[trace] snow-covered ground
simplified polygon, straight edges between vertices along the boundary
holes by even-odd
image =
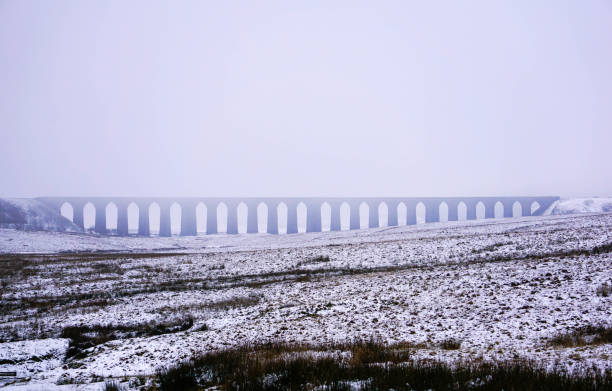
[[[0,229],[0,253],[39,253],[76,252],[147,252],[151,251],[178,252],[195,252],[228,251],[294,247],[331,244],[352,243],[356,241],[367,241],[388,240],[393,237],[402,238],[415,234],[420,237],[426,235],[434,237],[447,229],[469,229],[474,226],[478,229],[503,229],[510,224],[522,223],[526,226],[537,226],[541,224],[540,220],[529,217],[508,219],[495,219],[432,223],[407,226],[374,228],[349,231],[295,234],[289,235],[250,234],[230,235],[205,235],[194,237],[182,237],[178,236],[168,237],[142,237],[136,236],[124,237],[82,233],[36,231],[25,231],[10,229]],[[564,218],[564,216],[548,216],[546,220]]]
[[[150,376],[157,368],[189,357],[194,353],[257,341],[276,340],[320,343],[372,337],[391,342],[407,341],[415,345],[415,356],[449,361],[468,360],[499,360],[523,357],[566,368],[612,367],[612,344],[603,344],[564,348],[550,346],[550,337],[588,325],[612,326],[612,297],[598,294],[597,290],[612,282],[612,214],[603,213],[441,223],[344,232],[288,235],[253,235],[156,238],[99,237],[94,235],[0,230],[1,289],[0,338],[8,342],[0,343],[0,370],[16,370],[21,380],[6,389],[100,389],[100,378]],[[92,347],[84,358],[61,361],[68,340],[59,338],[63,327],[75,325],[129,325],[166,322],[191,315],[195,322],[188,331],[114,340]],[[444,350],[439,344],[450,338],[462,341],[460,350]],[[98,253],[66,254],[61,251],[94,251]]]
[[[562,199],[557,202],[552,209],[552,214],[558,215],[569,214],[592,213],[612,212],[612,198],[608,197],[593,197],[589,198],[572,198]]]

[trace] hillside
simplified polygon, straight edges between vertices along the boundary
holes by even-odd
[[[80,228],[48,206],[36,200],[32,199],[8,198],[4,199],[0,198],[0,228],[10,228],[22,230],[72,232],[79,232]]]
[[[291,235],[248,235],[178,238],[96,237],[100,242],[93,248],[88,235],[4,230],[0,235],[0,284],[3,288],[0,300],[0,358],[4,371],[16,371],[20,382],[4,388],[9,390],[100,390],[103,380],[120,380],[126,389],[155,389],[156,371],[187,359],[196,354],[266,342],[314,345],[319,355],[350,355],[330,345],[368,339],[407,348],[410,359],[454,364],[526,360],[549,368],[578,374],[612,369],[612,344],[608,341],[612,322],[610,213],[443,223],[331,233],[315,233]],[[63,251],[146,249],[148,244],[154,251],[67,253]],[[12,244],[17,242],[29,244],[28,251]],[[31,254],[6,254],[21,249]]]
[[[612,198],[606,197],[592,197],[588,198],[575,198],[561,199],[553,208],[551,214],[556,215],[588,213],[612,212]]]

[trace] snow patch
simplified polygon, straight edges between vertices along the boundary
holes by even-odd
[[[4,343],[0,343],[0,360],[2,371],[16,371],[18,378],[30,377],[35,374],[53,369],[61,365],[63,359],[69,343],[68,339],[41,339],[39,340],[30,340]]]

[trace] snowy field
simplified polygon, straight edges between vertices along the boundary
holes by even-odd
[[[415,357],[454,362],[526,358],[571,371],[593,367],[612,368],[612,344],[591,342],[594,336],[585,336],[586,343],[571,348],[551,344],[553,337],[589,326],[612,327],[612,298],[605,289],[612,285],[612,213],[598,213],[444,223],[342,232],[270,236],[263,234],[254,235],[153,238],[123,238],[78,234],[0,230],[0,284],[0,371],[17,371],[19,379],[0,380],[7,389],[101,389],[103,378],[131,379],[133,386],[147,380],[155,369],[188,358],[196,353],[252,342],[275,341],[319,343],[348,341],[357,338],[374,338],[389,342],[406,342],[414,346]],[[118,329],[117,338],[89,347],[76,356],[65,359],[70,340],[60,337],[67,326],[109,325]],[[461,343],[458,349],[445,348],[445,340]]]

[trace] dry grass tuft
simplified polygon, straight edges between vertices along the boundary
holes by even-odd
[[[589,326],[582,327],[568,333],[558,334],[549,340],[550,345],[558,347],[571,347],[612,343],[612,327],[599,325],[587,325]]]
[[[573,374],[550,371],[533,362],[521,361],[490,363],[462,363],[452,367],[440,362],[412,360],[410,356],[409,344],[389,345],[374,341],[356,341],[348,344],[332,345],[314,345],[273,343],[261,345],[247,345],[231,349],[207,353],[158,371],[152,389],[162,391],[216,389],[231,390],[399,390],[558,390],[586,390],[609,389],[612,385],[612,372],[602,373],[596,370]],[[350,354],[352,358],[346,360],[339,350]],[[311,352],[323,352],[318,355]]]

